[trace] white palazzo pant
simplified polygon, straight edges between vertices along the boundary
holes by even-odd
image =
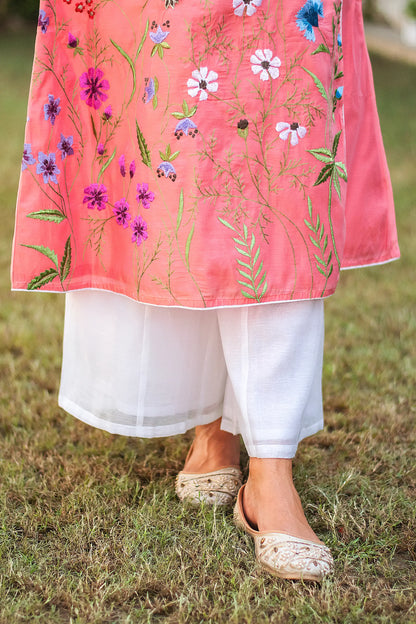
[[[234,434],[241,434],[249,456],[263,458],[292,458],[300,440],[320,430],[323,425],[322,394],[321,385],[324,331],[323,300],[317,300],[204,310],[158,307],[138,303],[123,296],[104,291],[85,290],[66,293],[66,304],[62,370],[59,405],[68,412],[86,423],[113,433],[141,437],[168,436],[184,432],[193,427],[222,418],[221,428]]]

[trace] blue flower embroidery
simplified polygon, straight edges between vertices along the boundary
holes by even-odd
[[[169,33],[169,31],[163,31],[160,26],[158,26],[156,32],[150,32],[149,35],[150,39],[156,44],[160,44],[161,43],[165,40]]]
[[[36,174],[43,176],[43,181],[46,185],[50,181],[55,182],[53,183],[58,184],[57,176],[60,172],[56,164],[56,158],[55,153],[49,153],[48,155],[40,151],[38,154],[38,163],[36,169]]]
[[[57,147],[61,152],[61,158],[63,161],[66,157],[74,154],[74,150],[72,146],[73,144],[73,136],[71,136],[65,137],[61,132],[61,139],[57,146]]]
[[[344,89],[344,86],[341,86],[336,89],[335,94],[336,99],[339,100],[342,98]]]
[[[157,53],[162,60],[164,55],[164,50],[170,48],[169,44],[165,40],[168,35],[170,31],[163,31],[161,27],[157,26],[156,32],[151,32],[148,34],[154,45],[151,52],[151,56],[153,56]]]
[[[44,106],[44,117],[45,121],[50,120],[52,126],[54,125],[57,115],[61,112],[61,107],[59,106],[60,98],[55,99],[53,95],[49,94],[48,97],[48,102]]]
[[[35,164],[36,162],[35,158],[33,156],[32,151],[31,144],[24,143],[24,147],[22,161],[22,171],[26,169],[29,165]]]
[[[310,41],[316,42],[315,33],[313,29],[319,26],[319,17],[323,18],[324,17],[322,0],[308,0],[300,10],[297,15],[296,23],[300,31],[305,31],[304,36]]]
[[[155,83],[153,78],[149,78],[145,80],[145,85],[143,99],[144,103],[147,103],[151,101],[154,97],[156,92]]]
[[[183,134],[188,135],[194,138],[198,131],[196,124],[192,120],[188,118],[184,118],[179,121],[175,127],[174,134],[178,140]]]
[[[175,169],[171,163],[167,161],[162,161],[159,165],[156,172],[157,172],[158,177],[163,177],[163,175],[173,181],[175,181],[177,176]]]
[[[43,9],[41,9],[39,13],[38,21],[38,25],[40,28],[42,33],[46,33],[50,22],[49,17],[48,17]]]

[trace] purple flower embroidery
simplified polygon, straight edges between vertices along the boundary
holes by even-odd
[[[125,160],[125,156],[123,155],[121,155],[118,162],[119,164],[120,172],[123,177],[127,176],[126,175]]]
[[[150,32],[149,35],[150,39],[156,44],[160,44],[161,43],[165,40],[169,33],[169,31],[163,31],[159,25],[156,32]]]
[[[190,136],[194,138],[198,131],[196,124],[192,120],[188,118],[184,118],[179,121],[175,127],[174,134],[178,140],[185,134]]]
[[[108,121],[112,116],[112,108],[110,104],[104,111],[103,116],[104,120]]]
[[[73,144],[73,136],[65,137],[61,132],[61,139],[57,146],[57,147],[61,152],[61,157],[63,161],[67,156],[75,154],[72,146]]]
[[[130,164],[129,171],[130,178],[131,180],[134,176],[136,169],[136,167],[135,160],[132,160]]]
[[[101,143],[100,142],[97,146],[97,153],[102,156],[103,154],[104,156],[105,149],[104,145]]]
[[[104,91],[110,88],[109,82],[103,78],[104,73],[101,69],[90,67],[87,72],[84,72],[81,76],[79,80],[82,91],[81,94],[81,99],[86,101],[86,104],[96,109],[100,108],[102,102],[108,99],[108,95]]]
[[[39,13],[38,21],[38,25],[41,29],[42,33],[46,33],[49,25],[49,17],[48,17],[43,9],[41,9]]]
[[[156,92],[155,83],[153,78],[147,78],[146,81],[143,99],[144,103],[147,103],[151,101],[154,97]]]
[[[132,242],[136,242],[138,246],[145,240],[148,238],[147,229],[147,223],[143,220],[141,216],[136,216],[131,223],[131,227],[133,231]]]
[[[50,153],[47,155],[40,151],[38,154],[38,163],[36,169],[36,173],[39,175],[43,175],[43,180],[46,185],[50,180],[56,184],[58,183],[56,175],[61,173],[56,164],[56,160],[55,153]]]
[[[31,144],[26,144],[25,142],[24,147],[22,161],[22,168],[21,166],[22,171],[26,169],[29,165],[35,164],[36,160],[33,156],[32,151]]]
[[[68,47],[72,48],[76,48],[78,45],[78,38],[77,38],[69,32],[68,35]]]
[[[106,203],[108,200],[107,188],[103,184],[93,183],[84,189],[84,194],[83,203],[88,203],[88,208],[92,209],[96,207],[98,210],[102,210],[106,208]]]
[[[48,102],[44,106],[44,115],[45,121],[50,120],[52,126],[54,125],[57,115],[61,112],[61,107],[59,106],[60,98],[58,98],[55,100],[53,95],[49,94],[48,97]]]
[[[162,177],[163,175],[167,178],[172,179],[170,180],[175,181],[177,176],[175,169],[171,163],[167,161],[162,161],[159,165],[156,171],[158,176],[158,177]]]
[[[125,228],[127,228],[131,219],[131,215],[128,211],[129,207],[129,204],[125,198],[122,198],[114,204],[113,212],[116,217],[117,224],[121,225]]]
[[[140,205],[142,202],[143,208],[147,209],[150,208],[150,204],[154,201],[155,195],[153,192],[149,191],[149,187],[147,183],[137,184],[137,192],[136,199]]]

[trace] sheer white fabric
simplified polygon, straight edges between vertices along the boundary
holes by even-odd
[[[113,433],[141,437],[158,437],[182,433],[193,427],[222,417],[222,429],[241,434],[250,457],[294,457],[300,440],[320,430],[323,425],[321,382],[324,332],[323,300],[218,309],[205,311],[149,306],[106,291],[84,290],[66,294],[63,358],[59,403],[62,408],[82,421]]]

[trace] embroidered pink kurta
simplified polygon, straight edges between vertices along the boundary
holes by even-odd
[[[12,276],[13,289],[61,291],[88,288],[106,289],[146,303],[199,308],[325,297],[335,291],[340,268],[386,262],[399,256],[390,181],[381,138],[359,0],[108,0],[41,0],[17,209]]]

